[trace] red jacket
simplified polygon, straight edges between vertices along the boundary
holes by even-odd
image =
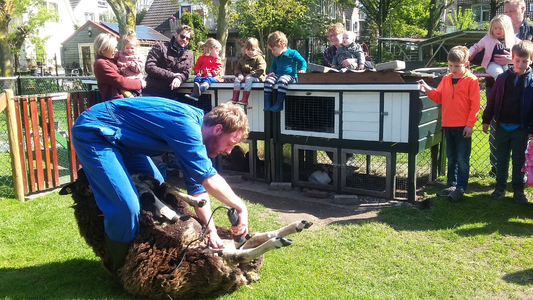
[[[221,70],[222,65],[219,57],[214,57],[207,55],[204,52],[198,59],[194,67],[195,74],[200,73],[202,77],[207,77],[207,72],[211,73],[213,77],[219,81],[223,78],[220,76]]]
[[[438,104],[442,104],[442,127],[462,127],[466,126],[473,127],[477,119],[480,108],[480,94],[479,85],[477,77],[467,70],[462,78],[461,77],[454,88],[452,84],[452,75],[449,74],[444,77],[437,88],[426,92],[427,96],[433,101]]]
[[[97,56],[93,66],[94,74],[96,78],[99,91],[103,98],[102,100],[105,101],[120,98],[124,98],[120,91],[121,89],[126,90],[140,90],[142,87],[140,79],[130,79],[123,76],[119,73],[118,66],[114,60],[101,56]]]

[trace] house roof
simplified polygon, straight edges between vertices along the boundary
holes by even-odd
[[[164,30],[170,30],[170,25],[169,20],[173,17],[179,18],[179,6],[171,3],[171,0],[154,0],[145,15],[141,22],[141,25],[150,27],[160,32]]]
[[[136,34],[137,38],[140,43],[144,43],[153,44],[164,41],[169,41],[169,38],[163,35],[156,31],[151,28],[143,26],[136,26]],[[118,24],[116,23],[98,22],[88,21],[84,24],[70,36],[66,40],[61,43],[63,45],[75,36],[81,31],[85,30],[86,27],[91,26],[97,28],[101,31],[111,34],[120,39]]]

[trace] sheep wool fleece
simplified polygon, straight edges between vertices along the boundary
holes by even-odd
[[[172,100],[156,97],[137,97],[134,102],[129,99],[119,99],[94,105],[80,115],[72,128],[72,141],[78,158],[86,174],[98,205],[104,215],[104,223],[107,236],[114,241],[128,242],[134,239],[138,233],[140,207],[138,194],[129,174],[134,173],[145,173],[163,182],[163,178],[150,158],[173,150],[181,164],[188,193],[192,195],[205,192],[201,182],[218,172],[213,166],[203,142],[201,130],[203,119],[203,112],[197,108]]]

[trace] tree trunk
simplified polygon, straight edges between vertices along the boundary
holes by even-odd
[[[226,67],[226,47],[228,36],[229,23],[226,17],[228,15],[231,3],[230,0],[220,0],[220,4],[218,13],[217,34],[217,39],[221,44],[221,53],[220,53],[222,64],[222,75],[226,74],[225,73]]]
[[[8,28],[10,20],[9,18],[2,17],[0,20],[0,77],[11,77],[13,76],[11,52],[11,48],[9,42],[9,33]]]
[[[119,33],[120,37],[125,36],[129,29],[132,29],[135,33],[136,10],[136,6],[137,0],[107,0],[107,1],[113,10],[118,21]],[[122,49],[122,39],[120,38],[118,45],[118,49]]]

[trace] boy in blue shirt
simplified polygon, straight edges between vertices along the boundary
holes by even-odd
[[[498,76],[488,99],[486,108],[483,114],[483,131],[487,133],[491,119],[494,118],[496,124],[495,135],[497,167],[496,186],[490,197],[494,199],[504,198],[507,185],[509,164],[512,151],[512,184],[514,192],[513,197],[518,203],[524,204],[529,203],[524,193],[524,174],[522,170],[525,160],[525,152],[527,148],[528,137],[533,135],[533,126],[531,126],[533,119],[533,74],[530,67],[533,60],[533,43],[525,40],[512,46],[512,61],[513,67]]]
[[[306,62],[300,54],[296,51],[287,47],[288,41],[285,34],[279,30],[268,35],[267,44],[274,57],[264,85],[265,105],[264,111],[269,110],[275,112],[279,112],[283,110],[283,102],[285,98],[288,84],[297,82],[297,73],[305,73],[306,69]],[[272,88],[276,83],[278,86],[277,97],[277,101],[275,105],[271,107],[272,97]],[[300,69],[297,69],[297,64],[300,64]]]

